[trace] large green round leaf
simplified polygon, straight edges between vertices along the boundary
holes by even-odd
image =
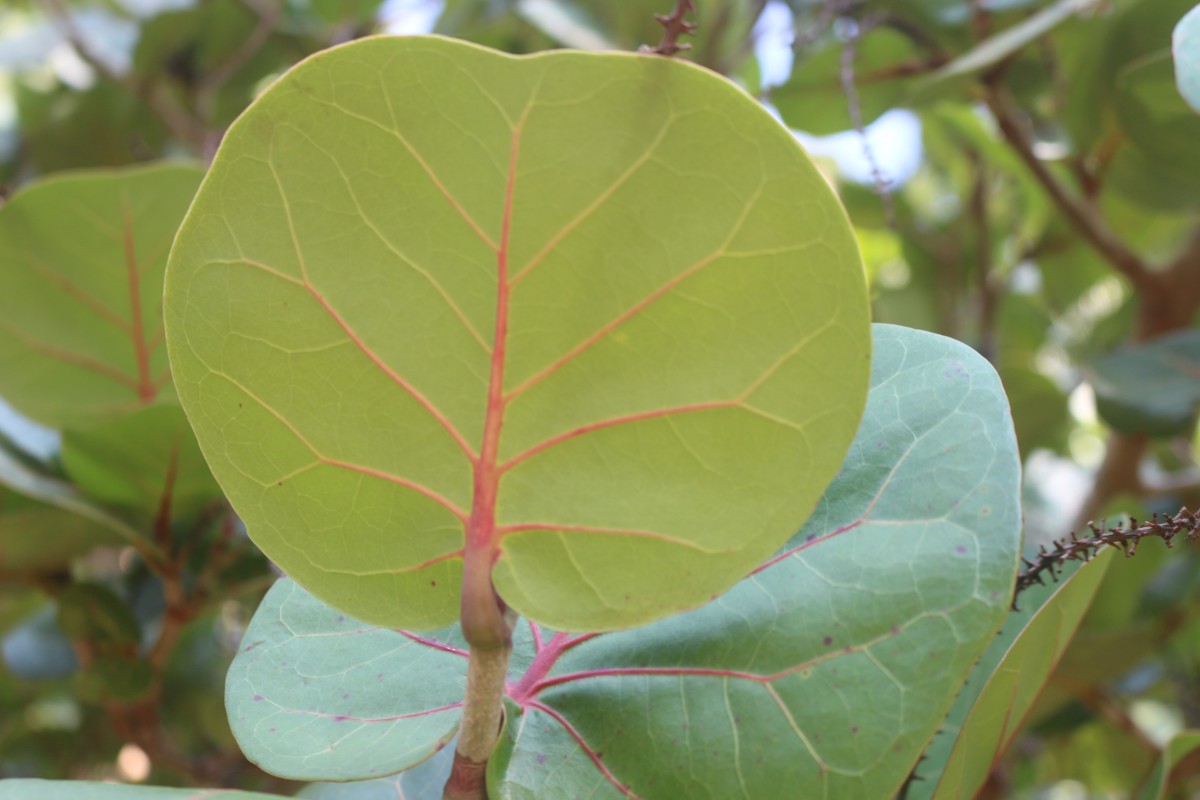
[[[203,173],[191,165],[161,165],[118,172],[91,172],[50,178],[18,192],[0,210],[0,394],[26,416],[55,427],[103,420],[154,402],[158,396],[171,394],[166,354],[162,344],[161,300],[162,282],[168,249]]]
[[[1009,611],[1020,535],[1019,463],[1002,387],[988,363],[962,344],[930,334],[876,325],[876,360],[866,418],[845,462],[808,524],[780,551],[713,604],[639,629],[598,635],[556,633],[523,620],[517,624],[508,688],[508,724],[489,767],[492,798],[637,797],[653,800],[699,797],[777,799],[782,785],[790,797],[891,798],[941,721],[963,681]],[[360,779],[410,767],[444,746],[457,724],[467,662],[457,629],[422,636],[364,625],[317,601],[290,581],[280,582],[257,611],[230,672],[226,696],[232,728],[245,752],[265,769],[294,778]]]
[[[786,539],[811,510],[844,455],[862,413],[870,350],[864,277],[849,227],[834,197],[789,133],[735,86],[693,65],[640,55],[557,53],[518,58],[439,38],[376,38],[337,48],[303,62],[262,96],[229,131],[172,251],[167,288],[168,341],[181,397],[215,475],[263,550],[314,594],[360,618],[394,627],[433,629],[457,618],[464,546],[493,564],[496,590],[519,613],[555,626],[581,630],[625,627],[693,607],[729,587]]]

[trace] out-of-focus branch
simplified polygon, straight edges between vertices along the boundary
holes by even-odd
[[[201,81],[196,93],[196,105],[200,118],[211,122],[218,93],[258,51],[269,38],[283,11],[282,2],[270,2],[266,5],[244,0],[244,6],[256,16],[258,21],[244,42]],[[205,133],[204,160],[210,161],[216,150],[216,145],[221,139],[221,131]]]
[[[848,112],[853,128],[859,136],[862,153],[869,166],[875,189],[882,199],[889,228],[895,225],[894,207],[888,190],[890,182],[884,174],[880,166],[866,134],[860,99],[856,83],[855,63],[859,44],[863,36],[883,22],[883,15],[873,15],[862,20],[854,34],[844,44],[841,54],[839,75],[843,92],[847,101]]]
[[[1161,289],[1155,275],[1149,271],[1145,262],[1111,231],[1095,211],[1072,193],[1035,153],[1022,123],[1005,90],[992,80],[987,87],[987,102],[1006,141],[1026,165],[1055,205],[1099,255],[1115,267],[1131,281],[1140,293],[1157,294]]]
[[[78,27],[62,0],[42,0],[43,4],[61,31],[83,60],[105,79],[124,89],[143,101],[174,135],[198,152],[204,148],[205,132],[202,123],[177,102],[157,84],[140,84],[129,80],[116,72],[114,68],[95,52]]]

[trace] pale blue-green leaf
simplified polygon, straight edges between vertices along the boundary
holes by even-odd
[[[452,766],[456,738],[432,757],[413,768],[399,774],[373,780],[344,783],[327,782],[310,784],[296,796],[305,800],[440,800]]]
[[[0,780],[0,800],[207,800],[219,796],[221,800],[279,800],[280,795],[230,790],[168,788],[79,781],[53,781],[30,779]]]
[[[1100,416],[1118,432],[1166,436],[1184,433],[1193,426],[1196,408],[1200,401],[1200,331],[1190,330],[1161,337],[1144,344],[1099,358],[1092,364],[1091,379]]]
[[[1197,5],[1180,20],[1173,32],[1172,45],[1177,83],[1180,93],[1191,108],[1200,113],[1200,5]]]
[[[290,778],[305,780],[353,780],[384,776],[414,766],[441,750],[456,733],[465,686],[466,654],[460,639],[447,631],[416,635],[368,626],[318,601],[290,580],[281,580],[270,590],[255,615],[227,676],[226,705],[232,730],[246,756],[267,771]]]

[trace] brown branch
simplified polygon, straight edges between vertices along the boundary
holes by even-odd
[[[978,281],[979,317],[978,350],[990,362],[996,365],[998,356],[997,331],[999,305],[1003,295],[1001,283],[995,279],[989,213],[988,176],[986,165],[976,150],[970,150],[968,155],[973,165],[976,177],[973,185],[969,208],[976,236],[976,261]]]
[[[1076,198],[1042,160],[1035,153],[1017,113],[1004,89],[993,78],[987,82],[986,99],[1003,137],[1029,169],[1056,206],[1097,253],[1127,277],[1141,293],[1152,293],[1158,291],[1160,282],[1148,269],[1144,261],[1110,230],[1093,209]]]
[[[689,13],[695,13],[694,0],[676,0],[675,7],[669,15],[655,14],[655,20],[665,29],[658,47],[651,48],[647,45],[643,45],[638,52],[652,53],[670,57],[681,51],[690,49],[692,45],[679,43],[678,38],[683,35],[692,35],[698,26],[698,22],[685,22],[684,17]]]
[[[1022,591],[1034,585],[1045,585],[1044,576],[1049,575],[1056,583],[1062,566],[1069,561],[1089,561],[1102,546],[1120,547],[1127,557],[1134,556],[1141,540],[1148,537],[1162,539],[1169,548],[1176,536],[1183,532],[1191,542],[1200,542],[1200,517],[1183,507],[1178,514],[1171,516],[1154,514],[1149,521],[1138,522],[1131,518],[1127,525],[1108,528],[1088,523],[1092,535],[1080,538],[1074,533],[1065,539],[1055,541],[1048,550],[1043,544],[1034,560],[1022,559],[1026,568],[1017,577],[1014,598],[1014,610],[1016,606],[1016,597]]]

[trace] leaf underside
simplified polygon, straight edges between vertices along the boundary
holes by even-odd
[[[426,631],[457,620],[464,556],[478,552],[506,604],[546,625],[581,630],[625,628],[694,607],[731,586],[802,524],[839,464],[862,413],[870,354],[866,289],[852,234],[837,201],[789,133],[732,84],[692,65],[632,54],[549,53],[519,59],[448,39],[409,37],[368,39],[310,58],[274,85],[230,129],[172,250],[167,289],[168,343],[181,399],[218,480],[262,549],[304,587],[358,619]]]

